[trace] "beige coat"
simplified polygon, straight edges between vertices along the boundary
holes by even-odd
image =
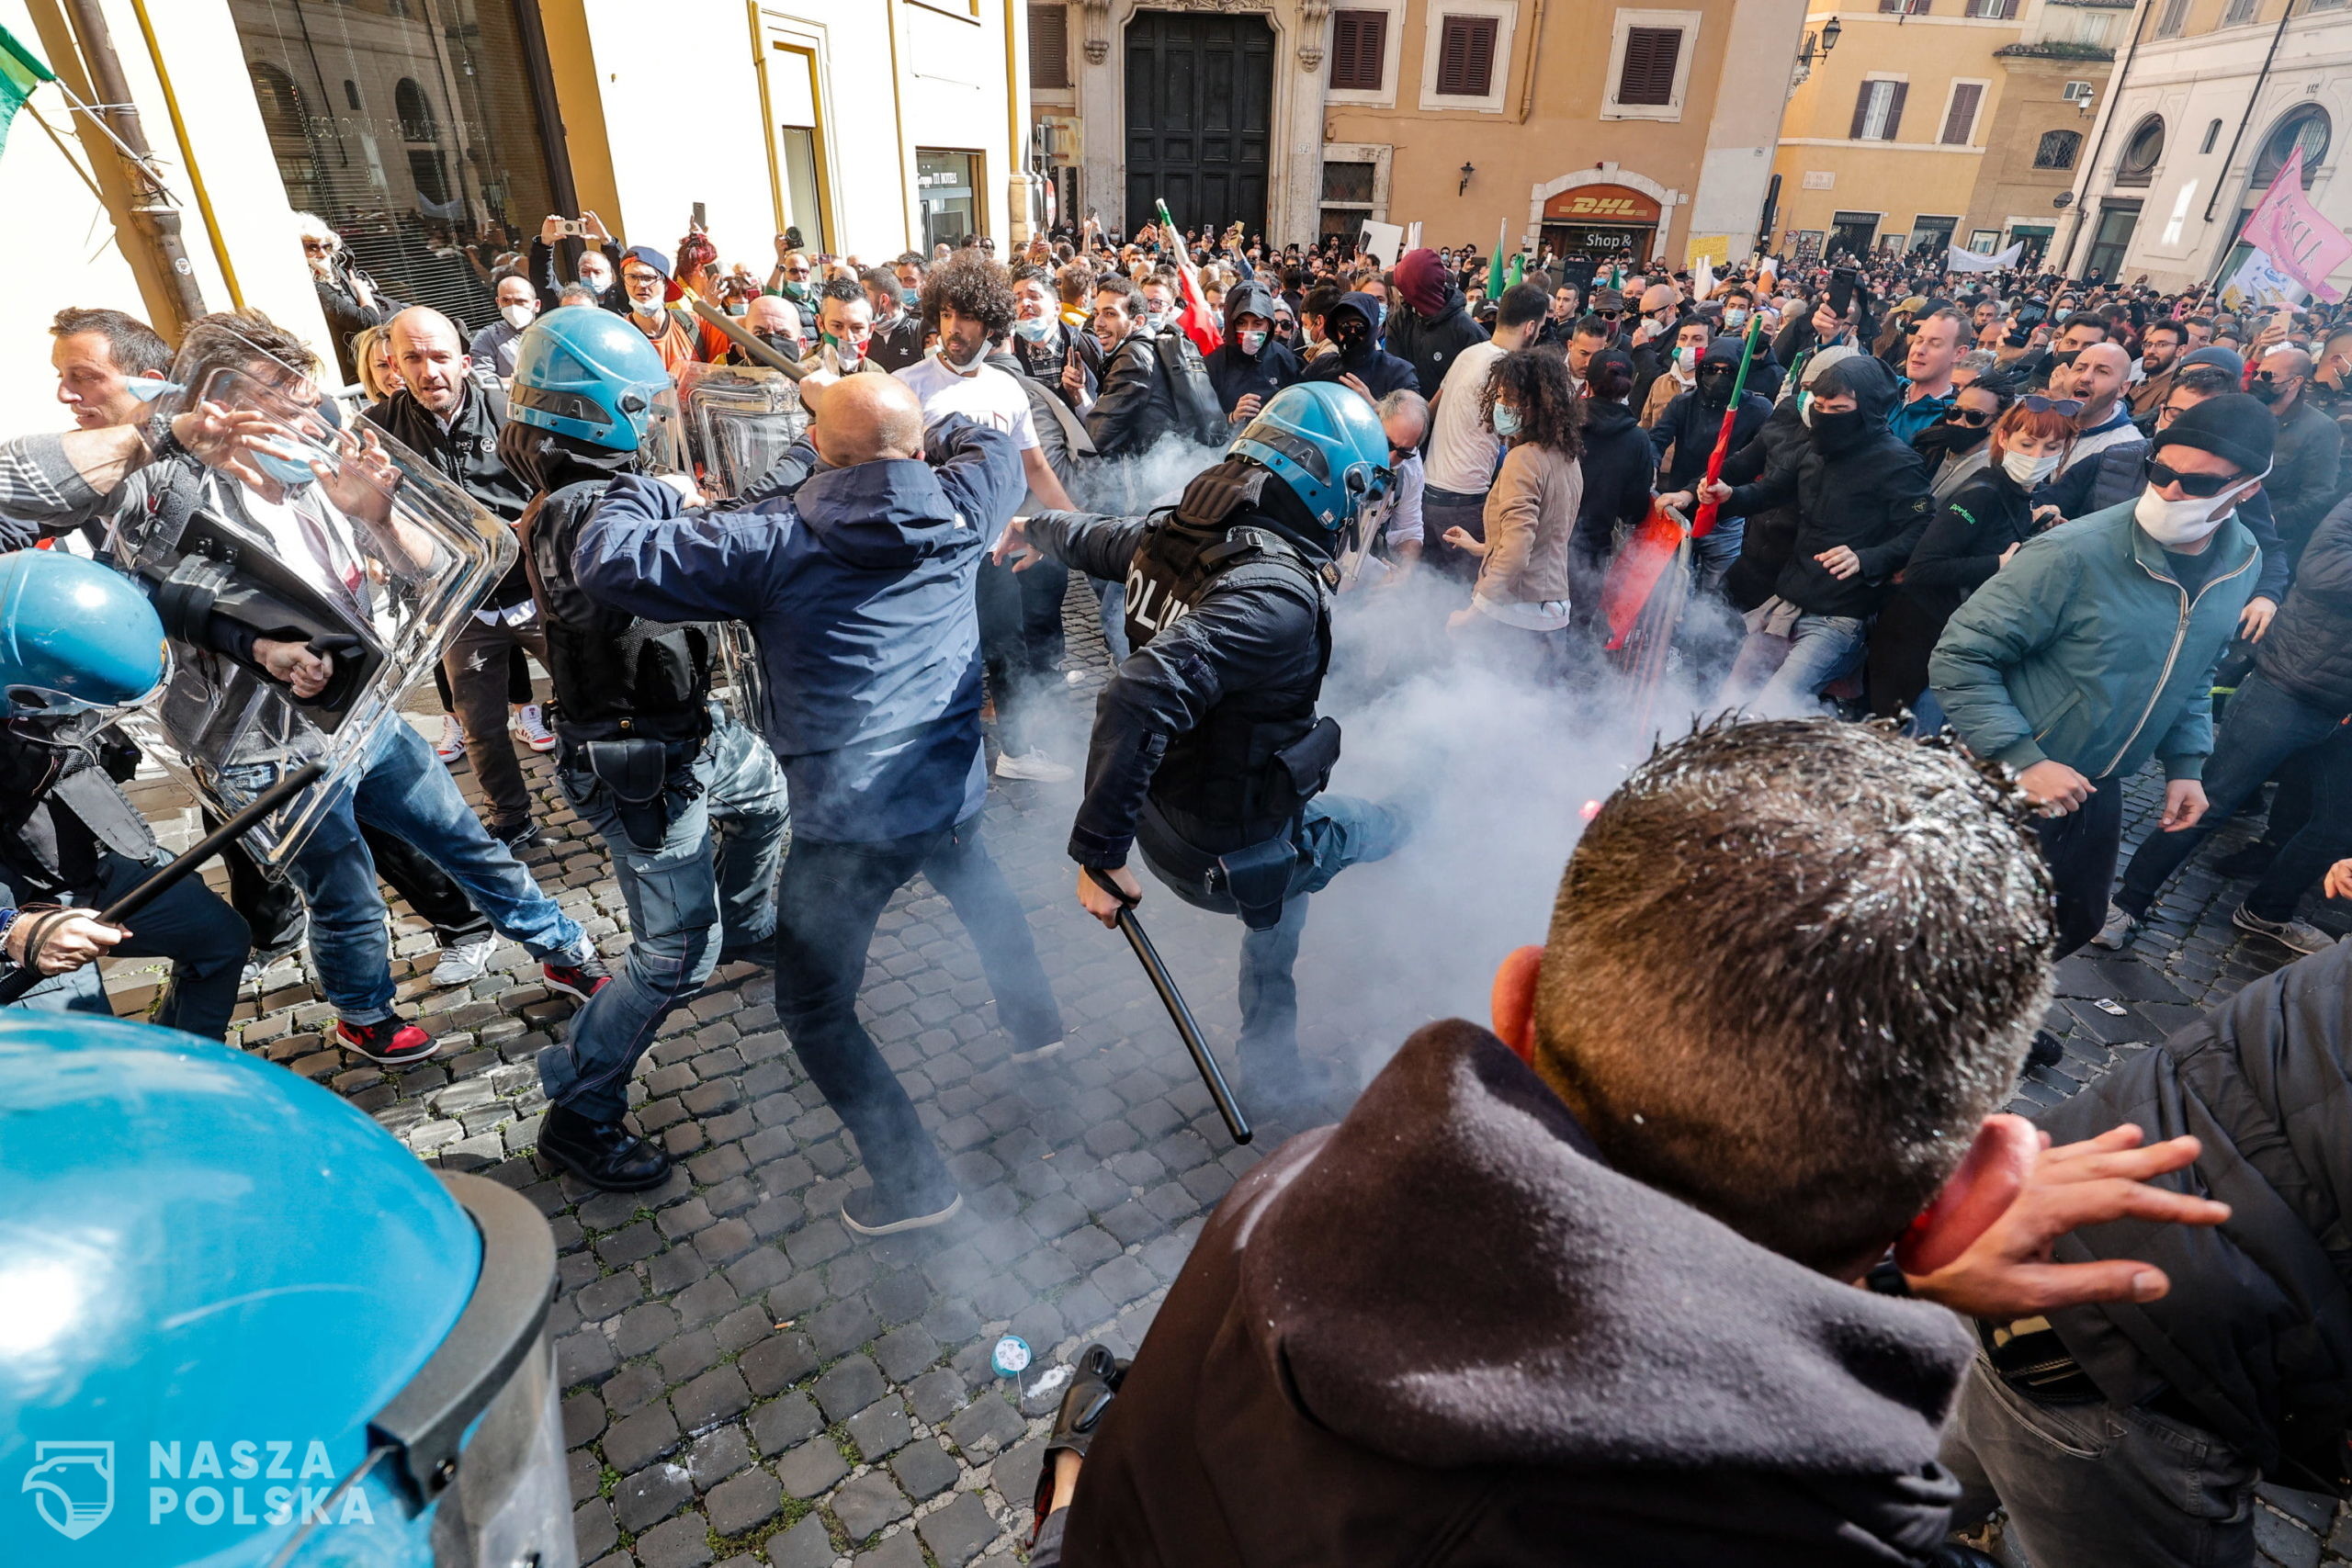
[[[1487,548],[1476,583],[1477,594],[1494,604],[1567,600],[1569,596],[1568,542],[1580,505],[1583,479],[1580,463],[1547,448],[1523,442],[1510,448],[1487,494],[1482,517]]]

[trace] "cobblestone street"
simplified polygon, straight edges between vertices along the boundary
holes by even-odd
[[[532,1060],[573,1010],[511,942],[476,985],[436,992],[424,982],[437,952],[424,922],[400,911],[401,1001],[447,1043],[437,1060],[390,1074],[322,1044],[331,1017],[299,957],[278,961],[251,991],[231,1041],[345,1094],[429,1161],[492,1175],[533,1199],[557,1229],[561,1280],[551,1321],[561,1368],[581,1562],[595,1566],[946,1568],[1019,1562],[1043,1436],[1074,1353],[1092,1338],[1132,1351],[1208,1213],[1241,1173],[1297,1127],[1263,1123],[1252,1147],[1235,1148],[1126,946],[1077,909],[1063,845],[1079,786],[994,782],[987,819],[989,841],[1026,907],[1070,1029],[1065,1052],[1027,1066],[1012,1063],[973,950],[942,897],[922,882],[894,898],[874,942],[860,1013],[950,1159],[968,1208],[946,1226],[872,1243],[851,1236],[837,1216],[856,1157],[778,1027],[766,972],[737,964],[668,1021],[633,1086],[636,1121],[680,1162],[666,1186],[641,1195],[603,1195],[540,1167],[531,1152],[543,1102]],[[2129,954],[2078,957],[2063,965],[2056,1019],[2067,1057],[2020,1085],[2020,1105],[2051,1103],[2287,956],[2231,929],[2233,888],[2192,865]],[[627,942],[603,847],[554,793],[548,759],[524,754],[549,842],[526,857],[537,877],[616,959]],[[1223,1059],[1231,1062],[1237,927],[1159,894],[1142,911]],[[1308,1048],[1352,1039],[1375,1066],[1421,1019],[1374,1016],[1380,999],[1317,978],[1314,928],[1300,964]],[[2261,1535],[2270,1562],[2298,1568],[2352,1560],[2352,1526],[2338,1527],[2332,1500],[2267,1493]],[[161,779],[140,786],[140,800],[175,846],[192,837],[192,814]],[[1035,1347],[1036,1364],[1018,1382],[991,1371],[990,1346],[1008,1332]],[[119,1009],[136,1012],[158,976],[126,964],[109,977]],[[2144,782],[2133,793],[2128,838],[2147,830],[2155,795]],[[1069,694],[1074,721],[1082,724],[1092,684]],[[1484,971],[1462,977],[1464,998],[1484,997]],[[1383,885],[1366,876],[1354,897],[1378,899]]]

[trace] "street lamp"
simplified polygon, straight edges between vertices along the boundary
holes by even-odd
[[[1805,38],[1800,63],[1808,69],[1817,61],[1824,60],[1833,51],[1842,33],[1842,24],[1834,14],[1817,34],[1808,33]]]
[[[1466,161],[1459,169],[1460,180],[1457,189],[1457,197],[1465,194],[1467,186],[1476,173],[1475,165]]]

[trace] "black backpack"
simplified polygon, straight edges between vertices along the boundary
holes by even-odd
[[[1181,327],[1169,327],[1154,337],[1155,359],[1175,416],[1174,428],[1186,438],[1203,446],[1220,448],[1227,443],[1230,432],[1198,347]]]

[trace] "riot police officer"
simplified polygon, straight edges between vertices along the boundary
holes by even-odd
[[[502,463],[537,491],[521,521],[526,569],[544,618],[558,748],[558,787],[606,842],[635,938],[624,964],[573,1020],[567,1043],[545,1047],[537,1063],[550,1106],[537,1143],[541,1152],[585,1180],[607,1190],[638,1190],[660,1184],[671,1168],[666,1154],[623,1125],[630,1075],[665,1016],[721,963],[747,957],[772,964],[778,868],[786,816],[785,784],[771,749],[711,699],[716,626],[650,622],[586,595],[573,579],[577,541],[615,475],[640,472],[640,445],[659,438],[656,409],[672,385],[655,347],[632,324],[605,310],[562,310],[541,316],[519,338],[509,419],[498,441]]]
[[[1133,648],[1099,698],[1082,802],[1069,840],[1081,905],[1108,926],[1121,904],[1087,874],[1102,870],[1131,902],[1141,889],[1126,863],[1131,844],[1156,875],[1189,904],[1243,918],[1240,1056],[1253,1093],[1276,1105],[1314,1095],[1321,1087],[1298,1058],[1294,964],[1310,897],[1349,864],[1390,854],[1402,838],[1403,819],[1386,807],[1322,793],[1340,753],[1340,726],[1315,707],[1331,652],[1330,598],[1341,556],[1364,510],[1390,483],[1391,450],[1371,402],[1338,384],[1300,384],[1276,393],[1215,466],[1193,479],[1177,505],[1136,520],[1047,512],[1016,524],[1002,553],[1031,547],[1094,576],[1125,581],[1127,634]]]
[[[130,931],[98,921],[96,912],[146,877],[163,854],[146,821],[123,795],[105,766],[104,725],[112,713],[144,699],[165,677],[164,626],[136,586],[102,566],[62,552],[25,550],[0,555],[0,976],[27,966],[43,975],[20,1005],[112,1015],[95,961],[101,956],[165,957],[173,961],[172,979],[155,1021],[214,1039],[223,1037],[233,1010],[250,935],[245,921],[198,879],[184,880],[148,905]]]

